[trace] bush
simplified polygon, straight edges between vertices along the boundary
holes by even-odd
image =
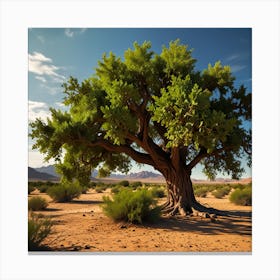
[[[32,215],[31,216],[28,220],[28,250],[30,251],[34,251],[42,249],[41,244],[44,239],[50,234],[52,225],[53,225],[52,221],[50,219],[40,218],[38,216]]]
[[[137,190],[137,188],[142,186],[142,182],[138,181],[134,182],[133,182],[130,184],[131,188],[135,190],[136,188]]]
[[[157,186],[158,187],[153,187],[151,191],[153,196],[157,198],[161,198],[165,197],[165,192],[164,188]]]
[[[201,187],[199,188],[195,188],[194,191],[195,196],[202,197],[206,197],[206,196],[208,192],[208,191],[207,187]]]
[[[28,200],[28,209],[34,211],[38,211],[46,209],[48,205],[48,203],[46,199],[40,196],[35,196],[37,197],[32,197],[32,198]]]
[[[129,181],[125,180],[122,181],[121,180],[118,184],[122,186],[127,187],[129,186]]]
[[[251,187],[247,187],[243,189],[237,189],[230,194],[229,200],[233,203],[238,204],[236,205],[251,206],[252,204],[252,189]]]
[[[49,185],[45,184],[41,185],[38,185],[37,188],[40,192],[41,193],[47,193],[47,192],[50,187]]]
[[[29,181],[28,186],[28,194],[29,194],[35,190],[35,187],[32,183],[31,185]]]
[[[106,215],[116,221],[125,221],[135,223],[141,223],[144,221],[155,221],[159,217],[160,213],[160,208],[156,206],[156,201],[150,191],[144,189],[140,189],[135,191],[128,189],[121,189],[118,193],[114,195],[112,199],[108,197],[103,197],[104,204],[103,206],[103,210]]]
[[[111,189],[111,193],[112,193],[114,194],[119,193],[120,189],[121,190],[125,188],[123,186],[115,185],[117,186],[113,186]]]
[[[98,193],[101,193],[107,189],[107,186],[105,185],[99,185],[95,187],[95,191]]]
[[[48,189],[48,195],[56,202],[68,202],[74,199],[79,197],[82,191],[82,190],[78,183],[61,183]]]
[[[218,189],[212,192],[213,196],[216,198],[222,198],[226,195],[228,195],[231,189],[230,187],[226,186],[223,187]]]

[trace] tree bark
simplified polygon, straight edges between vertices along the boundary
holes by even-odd
[[[193,212],[193,208],[197,203],[194,195],[192,183],[190,176],[190,172],[188,172],[186,168],[182,167],[177,168],[171,168],[166,172],[164,173],[167,185],[167,190],[168,194],[167,197],[167,201],[162,207],[162,211],[168,215],[174,215],[178,214],[184,216],[191,214]]]

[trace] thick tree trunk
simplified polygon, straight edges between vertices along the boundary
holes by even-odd
[[[167,198],[167,202],[163,206],[163,212],[169,215],[173,215],[178,214],[185,216],[193,212],[193,208],[197,203],[194,195],[192,183],[190,176],[186,169],[182,167],[178,169],[171,169],[165,173],[165,179],[166,177],[168,195]]]

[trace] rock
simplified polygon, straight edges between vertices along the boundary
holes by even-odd
[[[215,214],[211,214],[210,217],[215,219],[216,217],[217,219],[217,215]]]
[[[91,247],[90,245],[87,245],[83,248],[88,249],[92,248]]]
[[[121,224],[119,228],[122,229],[126,229],[128,227],[124,224],[122,224],[122,226]]]
[[[83,216],[86,216],[84,213]]]
[[[210,218],[210,217],[209,213],[205,213],[204,217],[206,218]]]

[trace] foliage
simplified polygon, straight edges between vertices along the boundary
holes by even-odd
[[[107,189],[107,186],[104,184],[100,184],[102,185],[99,185],[95,187],[95,191],[98,193],[101,193]]]
[[[252,205],[252,188],[247,186],[248,187],[246,187],[242,189],[238,189],[238,188],[233,191],[230,196],[229,199],[231,202],[237,204],[237,205],[250,206]]]
[[[152,193],[145,189],[140,189],[135,191],[128,189],[123,189],[113,196],[112,200],[109,196],[103,198],[104,203],[103,210],[106,215],[116,221],[125,221],[135,223],[142,223],[145,221],[155,221],[159,217],[160,209],[156,205],[156,201],[153,197]]]
[[[28,184],[28,194],[29,194],[35,190],[36,189],[34,185],[32,183],[31,185],[29,181]]]
[[[115,185],[117,186],[113,186],[111,189],[111,193],[115,194],[118,193],[123,189],[124,189],[124,187],[119,185]]]
[[[137,188],[142,186],[142,182],[140,181],[136,181],[131,183],[130,184],[131,188],[136,189],[137,189]]]
[[[232,189],[228,186],[223,186],[225,187],[219,188],[216,190],[212,192],[213,196],[216,198],[222,198],[226,195],[228,195],[231,190]]]
[[[151,190],[152,195],[157,198],[162,198],[166,196],[165,191],[165,189],[164,188],[160,186],[155,186],[157,187],[153,187]]]
[[[30,135],[35,141],[34,147],[45,155],[46,160],[53,158],[57,161],[57,171],[69,181],[75,177],[82,185],[88,184],[92,169],[98,167],[100,176],[109,175],[111,171],[128,172],[131,158],[141,164],[151,165],[161,172],[170,168],[170,164],[178,166],[176,159],[186,163],[184,168],[190,172],[199,162],[204,166],[204,173],[210,178],[215,178],[217,172],[226,172],[234,178],[239,178],[244,170],[241,166],[241,159],[246,155],[249,166],[251,162],[251,131],[244,126],[244,121],[251,122],[251,93],[247,93],[244,86],[235,87],[235,79],[229,66],[223,66],[219,61],[201,71],[196,71],[195,60],[190,49],[177,40],[170,42],[169,47],[163,46],[161,53],[157,54],[151,50],[151,43],[146,41],[141,45],[134,43],[133,48],[124,52],[123,59],[112,53],[104,54],[92,76],[81,82],[72,77],[63,85],[65,94],[64,105],[68,106],[69,110],[63,111],[50,108],[51,117],[45,122],[37,118],[31,125],[32,131]],[[173,157],[178,152],[179,156]]]
[[[200,188],[195,188],[194,191],[195,196],[202,197],[206,197],[206,196],[208,192],[208,188],[206,187],[198,187]]]
[[[39,218],[39,216],[32,214],[31,215],[28,220],[28,250],[31,251],[36,251],[42,249],[42,248],[41,244],[46,237],[51,233],[51,229],[53,224],[51,220],[49,219],[43,218]]]
[[[36,196],[31,198],[28,200],[28,209],[33,211],[37,211],[44,210],[47,208],[48,204],[47,200],[44,198],[40,196]]]
[[[122,186],[127,187],[130,185],[129,181],[125,180],[123,180],[118,183],[118,184]]]
[[[78,198],[80,195],[82,191],[82,189],[78,183],[76,182],[65,182],[58,184],[48,189],[48,195],[56,202],[67,202],[71,201],[75,198]]]

